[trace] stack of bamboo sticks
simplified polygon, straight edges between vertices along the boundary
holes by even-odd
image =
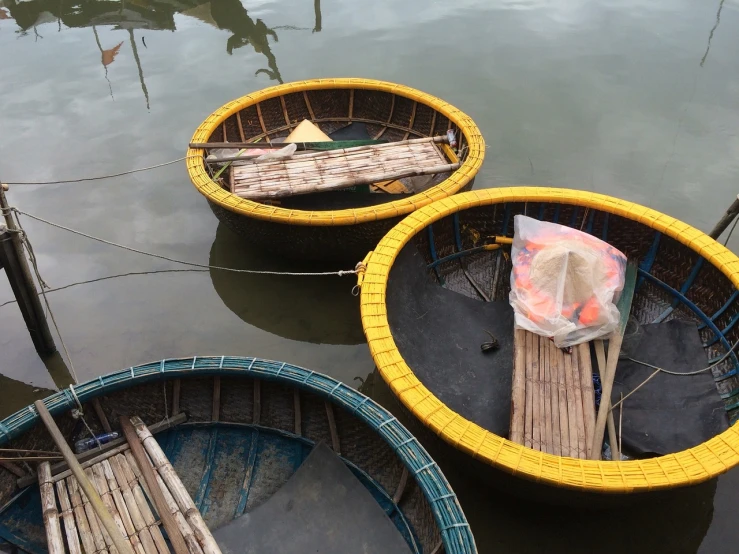
[[[571,355],[556,347],[551,340],[522,329],[516,329],[514,337],[514,362],[510,440],[534,449],[556,455],[585,459],[590,457],[588,443],[595,426],[596,420],[591,358],[589,343],[574,346]]]
[[[450,163],[435,143],[445,142],[446,137],[431,137],[422,139],[417,139],[299,155],[285,160],[267,160],[240,165],[232,169],[230,180],[231,192],[243,198],[256,200],[325,191],[420,175],[437,174],[456,170],[460,163]]]
[[[157,505],[137,459],[128,446],[111,450],[108,457],[98,460],[83,471],[101,497],[104,505],[122,536],[131,546],[135,554],[170,554],[170,549],[163,537],[161,527],[166,514],[157,513]],[[47,538],[50,554],[62,554],[67,551],[71,554],[120,554],[94,507],[71,471],[64,472],[52,477],[49,461],[39,465],[39,479]],[[186,551],[182,553],[175,547],[176,554],[221,554],[212,536],[184,486],[156,441],[140,419],[133,418],[138,437],[146,451],[146,459],[155,476],[159,488],[186,546]],[[63,537],[59,520],[60,516],[64,526],[66,542]]]

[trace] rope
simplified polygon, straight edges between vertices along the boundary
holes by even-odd
[[[739,217],[735,217],[735,219],[730,231],[727,236],[723,244],[726,247],[739,221]]]
[[[128,175],[131,174],[150,170],[174,164],[186,160],[189,156],[185,156],[180,158],[170,161],[150,166],[113,174],[108,174],[99,176],[65,180],[49,181],[38,181],[16,182],[5,182],[4,184],[16,186],[30,186],[45,185],[83,182],[101,180]],[[202,155],[190,156],[189,157],[202,157]]]
[[[636,392],[660,372],[676,376],[693,376],[710,370],[725,361],[739,345],[739,341],[736,341],[731,347],[720,359],[706,367],[698,370],[683,373],[671,371],[627,356],[622,357],[637,364],[640,364],[656,370],[636,387],[617,402],[611,406],[610,410],[612,410],[623,403],[626,399]]]
[[[46,289],[49,293],[63,290],[84,284],[88,284],[122,277],[166,273],[180,273],[185,272],[189,273],[196,272],[208,272],[204,269],[166,269],[162,270],[130,272],[101,277],[72,283],[63,286]],[[13,303],[17,303],[17,300],[13,299],[0,304],[0,308]]]
[[[144,251],[103,239],[50,221],[45,219],[11,207],[10,210],[35,220],[80,236],[125,250],[163,260],[184,265],[201,268],[250,274],[275,275],[302,276],[322,276],[335,275],[340,276],[357,274],[358,269],[318,272],[287,272],[263,270],[258,270],[238,269],[184,261],[169,257]]]

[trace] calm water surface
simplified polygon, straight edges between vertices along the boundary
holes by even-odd
[[[126,1],[0,0],[0,180],[39,181],[118,172],[180,158],[195,127],[214,109],[237,96],[280,82],[316,77],[361,76],[401,82],[442,97],[469,113],[480,126],[489,146],[477,187],[530,184],[595,190],[649,205],[707,231],[736,195],[739,169],[739,0],[692,2],[685,0],[432,1],[246,0],[132,0]],[[182,267],[114,249],[28,220],[24,223],[34,244],[44,278],[52,288],[127,273],[139,273],[66,288],[48,295],[80,380],[153,359],[206,354],[242,354],[278,359],[321,370],[358,385],[374,368],[362,336],[357,302],[351,296],[352,278],[264,278],[198,271],[169,272]],[[738,472],[667,504],[595,515],[587,511],[546,510],[478,489],[473,479],[447,468],[474,528],[481,552],[732,552],[739,543],[733,501],[739,491]],[[104,182],[11,188],[10,201],[23,210],[122,244],[191,261],[248,268],[294,270],[302,268],[245,248],[221,226],[189,182],[183,165],[177,165]],[[0,306],[0,417],[69,382],[69,372],[59,357],[45,362],[37,357],[15,304]],[[0,280],[0,304],[13,298],[4,278]]]

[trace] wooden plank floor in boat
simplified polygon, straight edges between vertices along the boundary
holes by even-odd
[[[510,440],[536,450],[558,455],[584,459],[588,459],[587,442],[595,424],[595,407],[590,348],[589,343],[574,346],[571,355],[556,347],[551,339],[517,328],[514,337],[514,361]]]
[[[124,444],[83,464],[86,475],[97,491],[119,530],[136,554],[170,554],[170,548],[165,540],[161,521],[138,463],[128,445]],[[43,498],[47,498],[49,505],[44,517],[50,554],[118,554],[110,536],[103,526],[77,480],[68,470],[52,477],[49,462],[39,466],[39,481]],[[152,439],[144,442],[150,466],[154,471],[165,500],[184,539],[190,554],[221,554],[201,515],[166,456],[157,443]],[[139,420],[138,431],[140,438],[152,437],[145,425]],[[57,512],[59,516],[47,517],[49,511]]]
[[[453,171],[459,167],[459,163],[450,163],[436,144],[444,139],[439,137],[427,138],[296,155],[287,159],[247,163],[233,168],[230,175],[231,192],[242,198],[251,199],[266,199],[338,189],[419,175],[427,175]]]

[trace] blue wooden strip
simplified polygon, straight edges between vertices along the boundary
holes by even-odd
[[[540,202],[540,207],[538,217],[539,220],[543,220],[545,212],[545,209],[546,203],[542,202],[541,204]]]
[[[692,285],[701,269],[706,258],[700,257],[694,266],[685,282],[680,290],[681,295],[685,295]],[[666,319],[678,305],[680,299],[676,298],[673,302],[671,306],[666,309],[655,319],[653,323],[660,323]]]
[[[458,251],[462,251],[462,245],[460,228],[459,219],[459,214],[455,213],[453,216],[453,224],[455,237],[455,241],[456,247]]]
[[[594,222],[595,210],[591,210],[590,213],[586,230],[588,234],[592,234],[592,231]]]
[[[438,259],[430,264],[426,265],[428,269],[432,269],[437,267],[442,264],[452,260],[476,253],[486,251],[484,246],[477,247],[466,250],[460,252],[456,252],[450,255]]]
[[[504,236],[508,236],[508,228],[510,220],[510,213],[511,209],[509,203],[504,204],[504,216],[501,235]]]
[[[570,226],[571,227],[575,228],[576,226],[577,220],[579,213],[579,207],[575,206],[573,212],[571,219]]]
[[[656,231],[654,239],[647,254],[640,264],[639,269],[644,272],[650,273],[656,258],[662,234]],[[637,282],[637,290],[641,285],[644,279],[644,278],[640,276]]]
[[[241,516],[245,510],[251,486],[257,454],[259,439],[259,431],[255,429],[252,434],[252,441],[248,455],[244,480],[239,500],[234,514],[234,518]]]
[[[726,327],[722,330],[722,334],[725,335],[732,329],[739,319],[739,312],[733,316],[731,320]],[[715,338],[708,342],[703,346],[710,347],[718,341],[718,337],[714,337]]]
[[[433,262],[438,261],[438,257],[435,246],[432,224],[427,225],[427,230],[430,252]],[[444,282],[436,266],[433,268],[437,278],[443,287]]]
[[[195,499],[195,505],[202,514],[201,510],[206,493],[209,487],[209,483],[213,468],[213,462],[215,458],[215,454],[218,435],[218,427],[214,426],[212,429],[206,459],[206,463],[203,474]]]
[[[559,222],[560,213],[561,209],[561,205],[560,204],[556,204],[555,211],[553,219],[554,224]]]
[[[739,290],[736,290],[730,297],[726,302],[716,313],[712,315],[710,319],[714,321],[726,312],[726,311],[730,306],[739,296]],[[705,325],[700,325],[697,329],[701,330],[705,328]]]
[[[639,274],[669,293],[684,304],[699,317],[716,336],[718,336],[723,346],[726,348],[727,352],[731,350],[731,346],[721,332],[705,313],[696,305],[681,293],[645,271],[639,269]],[[733,359],[735,367],[739,364],[739,360],[737,360],[736,356],[732,351],[731,358]]]

